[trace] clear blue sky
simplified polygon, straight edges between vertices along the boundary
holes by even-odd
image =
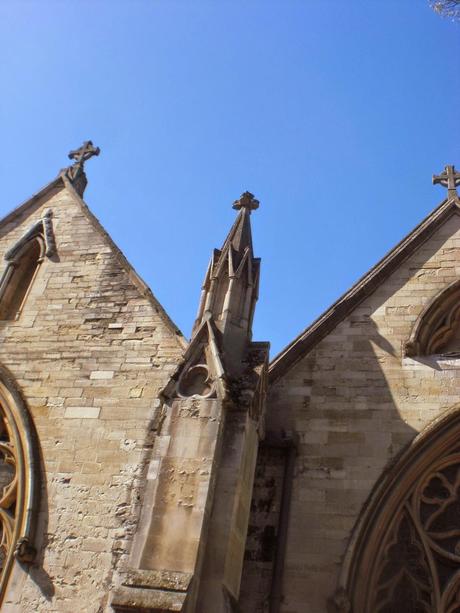
[[[201,282],[213,247],[220,246],[235,215],[230,203],[246,189],[255,193],[262,205],[253,216],[256,255],[262,257],[262,283],[253,339],[272,341],[272,356],[279,351],[405,235],[445,196],[443,188],[431,186],[431,173],[441,171],[446,163],[460,163],[460,26],[439,17],[429,8],[428,0],[90,0],[3,0],[0,6],[0,110],[2,139],[0,215],[8,212],[49,181],[67,164],[67,152],[89,137],[103,152],[87,164],[89,185],[84,198],[184,333],[188,336],[195,315]]]

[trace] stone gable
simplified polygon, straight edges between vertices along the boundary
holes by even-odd
[[[43,259],[18,320],[0,322],[0,363],[12,374],[28,404],[37,432],[41,457],[42,486],[37,530],[38,560],[27,572],[16,565],[6,600],[2,607],[4,611],[93,612],[105,610],[115,569],[127,554],[138,517],[144,470],[154,434],[158,393],[180,360],[185,342],[158,304],[69,185],[57,185],[9,217],[0,229],[0,259],[42,215],[45,210],[50,209],[57,254]]]

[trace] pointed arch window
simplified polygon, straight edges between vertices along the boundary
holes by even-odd
[[[15,562],[28,563],[33,561],[35,554],[33,543],[35,527],[35,517],[37,510],[38,480],[38,458],[32,421],[23,401],[7,373],[0,366],[0,607],[4,597],[11,572]]]
[[[43,258],[43,243],[40,237],[36,237],[28,242],[23,248],[15,259],[8,263],[4,278],[0,290],[0,320],[15,320],[19,314],[36,275],[40,264]]]
[[[3,276],[0,282],[0,320],[15,320],[19,315],[45,255],[49,257],[55,253],[55,246],[51,223],[51,211],[47,210],[41,219],[28,230],[24,235],[4,256],[7,263]]]
[[[449,418],[445,419],[426,435],[421,437],[400,460],[388,476],[384,485],[369,507],[356,542],[356,549],[351,568],[348,591],[354,613],[458,613],[460,608],[460,412],[456,410]]]
[[[439,354],[450,355],[460,354],[460,281],[456,281],[442,290],[424,309],[415,325],[410,338],[406,344],[405,351],[406,355],[410,357]]]

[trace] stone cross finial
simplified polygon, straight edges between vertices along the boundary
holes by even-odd
[[[100,155],[100,147],[93,147],[92,141],[88,140],[90,141],[85,141],[81,147],[75,150],[71,151],[68,155],[69,158],[75,160],[76,164],[81,165],[86,161],[92,157]]]
[[[457,192],[456,188],[460,183],[460,173],[456,171],[454,165],[446,165],[444,171],[439,175],[433,175],[432,181],[434,185],[436,184],[440,184],[448,189],[448,196],[457,196]]]
[[[68,168],[64,169],[64,172],[67,177],[71,181],[74,188],[82,197],[87,184],[87,180],[84,171],[84,163],[93,156],[98,156],[100,153],[100,148],[93,146],[92,141],[85,141],[81,147],[72,151],[68,155],[68,157],[76,162]]]
[[[259,201],[255,198],[253,194],[247,191],[245,191],[238,200],[234,201],[233,206],[234,209],[239,210],[243,208],[247,209],[249,211],[256,210],[259,206]]]

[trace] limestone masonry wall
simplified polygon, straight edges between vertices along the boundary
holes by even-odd
[[[38,563],[25,570],[16,565],[2,611],[95,613],[108,610],[109,589],[114,579],[114,569],[126,556],[138,515],[144,468],[152,443],[158,392],[175,368],[182,353],[181,339],[154,300],[143,291],[134,274],[125,267],[108,239],[70,191],[56,189],[53,194],[34,204],[0,229],[0,258],[49,207],[51,209],[58,256],[43,261],[18,321],[0,322],[0,361],[16,379],[30,410],[38,434],[43,482],[37,535],[39,550]]]
[[[390,462],[409,441],[435,418],[460,400],[460,359],[435,357],[420,360],[403,357],[402,346],[409,338],[414,323],[428,301],[460,276],[460,217],[454,214],[433,236],[271,389],[268,412],[268,429],[298,433],[299,445],[294,480],[283,584],[282,613],[327,613],[327,601],[335,591],[341,566],[353,528],[374,485]]]
[[[38,435],[42,483],[36,535],[37,561],[28,567],[15,564],[1,612],[102,613],[110,611],[110,598],[119,579],[118,571],[126,568],[145,490],[145,479],[159,420],[159,391],[169,380],[183,354],[184,340],[167,316],[72,189],[58,184],[7,219],[0,228],[0,260],[44,213],[51,208],[57,254],[43,259],[17,321],[0,321],[0,365],[11,373],[28,407]],[[354,528],[376,483],[401,450],[431,422],[460,401],[460,333],[453,337],[459,344],[458,355],[405,358],[403,349],[422,310],[438,293],[460,277],[460,216],[455,211],[433,235],[305,356],[270,387],[265,430],[269,434],[259,453],[240,599],[241,613],[265,613],[271,591],[273,612],[279,595],[274,569],[281,567],[277,542],[281,516],[288,514],[281,494],[289,489],[291,469],[295,461],[279,613],[332,613],[331,603]],[[246,489],[237,499],[244,513],[236,514],[227,535],[238,535],[238,561],[244,537],[252,473],[242,461],[241,482]],[[224,578],[237,594],[240,568],[238,563],[215,582],[221,593]],[[257,434],[254,423],[242,456],[252,468]],[[222,531],[210,539],[208,563],[214,573],[212,558],[222,545]],[[297,456],[286,449],[287,441],[298,443]],[[224,449],[232,462],[233,442]],[[218,526],[225,515],[222,511],[212,524]],[[222,498],[213,510],[226,507]]]

